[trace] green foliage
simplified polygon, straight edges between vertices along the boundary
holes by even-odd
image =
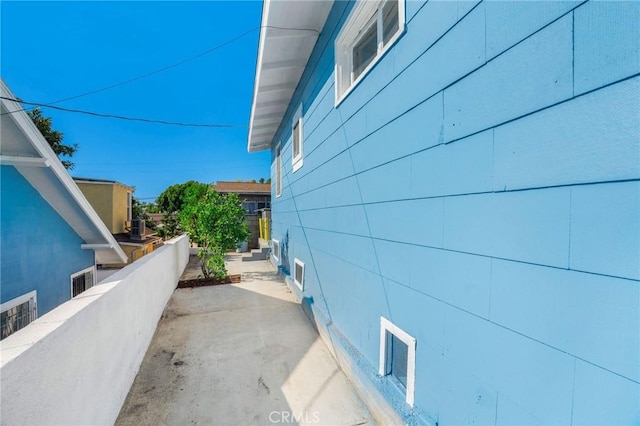
[[[132,217],[136,219],[140,219],[145,220],[145,226],[153,230],[156,230],[156,223],[151,218],[148,214],[143,203],[142,203],[136,198],[132,196]]]
[[[192,186],[186,190],[182,209],[179,214],[181,226],[189,234],[191,241],[197,243],[200,248],[198,256],[200,257],[203,274],[207,277],[224,278],[227,272],[224,266],[224,252],[235,248],[250,235],[246,220],[246,213],[237,194],[229,194],[221,195],[208,186],[204,187]]]
[[[190,181],[180,184],[171,185],[157,197],[156,204],[159,211],[169,213],[177,212],[181,210],[184,202],[186,192],[189,188],[196,187],[200,188],[200,190],[205,190],[208,186],[208,185],[194,181]]]
[[[77,150],[78,144],[68,145],[63,144],[64,135],[63,133],[52,129],[52,118],[44,116],[39,107],[27,112],[30,117],[40,132],[58,157],[63,156],[72,157]],[[69,160],[60,159],[65,168],[71,170],[74,168],[75,164]]]
[[[182,233],[182,230],[180,226],[179,220],[175,213],[163,213],[163,226],[157,228],[158,234],[161,237],[166,240],[170,239]]]

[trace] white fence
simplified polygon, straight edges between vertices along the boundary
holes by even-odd
[[[1,392],[0,424],[7,425],[20,424],[68,424],[105,425],[114,423],[145,355],[163,311],[177,284],[178,280],[188,261],[189,253],[189,241],[185,235],[166,242],[164,246],[107,278],[103,282],[41,317],[24,329],[2,341],[0,368]]]

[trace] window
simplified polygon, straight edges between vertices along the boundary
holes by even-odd
[[[294,281],[296,285],[301,289],[299,290],[303,290],[304,286],[304,263],[298,259],[294,259]]]
[[[127,221],[130,222],[132,221],[132,194],[131,192],[127,192]]]
[[[71,297],[74,297],[81,293],[90,288],[95,284],[94,279],[94,268],[90,267],[71,276]]]
[[[34,290],[19,297],[11,300],[0,305],[0,340],[5,338],[26,326],[37,318],[37,292]]]
[[[352,89],[395,42],[404,30],[404,0],[383,0],[373,1],[361,0],[354,8],[343,29],[336,40],[335,52],[336,56],[336,105],[340,103]]]
[[[292,160],[293,172],[297,171],[303,164],[303,129],[302,108],[301,104],[294,116],[294,119],[292,125]]]
[[[276,177],[276,197],[280,197],[282,193],[282,178],[281,155],[281,146],[280,143],[276,149],[276,162],[275,166],[276,170],[275,169]]]
[[[416,339],[411,336],[385,318],[381,316],[380,355],[379,374],[382,376],[390,376],[405,393],[405,401],[412,407],[414,402],[415,368]]]
[[[276,263],[279,263],[280,254],[279,241],[274,239],[273,241],[272,239],[272,252],[273,256],[275,259]]]

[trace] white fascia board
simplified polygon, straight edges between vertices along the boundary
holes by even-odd
[[[256,107],[256,103],[261,75],[264,52],[264,45],[266,37],[266,33],[268,17],[269,14],[270,0],[264,0],[263,5],[261,21],[261,27],[259,39],[259,45],[254,84],[253,98],[250,119],[250,124],[248,136],[248,143],[247,148],[248,152],[256,152],[258,149],[253,148],[251,143],[252,139],[253,129],[252,125],[254,121]]]
[[[25,112],[20,104],[14,101],[1,99],[9,111],[17,111],[8,115],[25,134],[27,139],[41,156],[44,160],[49,162],[49,168],[55,176],[63,185],[89,219],[99,233],[107,243],[112,245],[116,255],[125,263],[129,260],[124,252],[118,245],[115,239],[73,180],[53,150],[44,138],[31,119]],[[10,90],[3,80],[0,77],[0,92],[4,96],[15,100],[15,96]],[[75,229],[74,224],[69,222],[70,226]]]
[[[283,110],[282,114],[278,114],[275,130],[258,131],[253,124],[260,119],[259,108],[269,104],[276,104],[289,105],[301,78],[307,63],[313,51],[312,46],[309,51],[303,50],[298,57],[291,57],[279,41],[277,49],[269,43],[269,39],[284,39],[293,47],[299,37],[314,38],[313,46],[321,34],[311,30],[321,31],[324,25],[333,5],[333,0],[311,0],[295,2],[272,0],[264,0],[262,15],[260,36],[248,137],[247,152],[255,152],[269,149],[273,138],[287,112],[287,107]],[[289,77],[287,81],[281,81],[282,74],[278,75],[278,81],[264,82],[263,70],[272,72],[270,79],[274,79],[273,72],[279,70],[290,70],[292,69],[300,70]],[[267,36],[270,26],[277,27],[292,27],[280,34],[274,34]],[[258,106],[260,95],[264,96],[267,90],[278,90],[277,94],[270,94],[269,99],[262,99],[263,105]],[[271,61],[267,66],[264,62],[266,50]],[[292,12],[286,3],[294,3],[296,11]],[[292,23],[289,25],[282,25],[282,21]]]

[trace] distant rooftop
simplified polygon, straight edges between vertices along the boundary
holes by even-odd
[[[134,187],[129,185],[127,185],[117,181],[104,179],[91,178],[79,177],[73,177],[73,180],[77,182],[93,183],[112,184],[116,184],[129,188],[134,189]]]
[[[218,181],[213,187],[217,192],[222,193],[259,194],[259,193],[270,194],[271,192],[271,185],[268,183],[238,182],[234,182]]]

